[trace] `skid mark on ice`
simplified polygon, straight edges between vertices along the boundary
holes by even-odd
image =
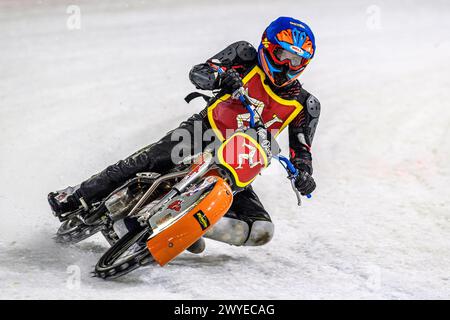
[[[205,254],[201,256],[195,256],[191,254],[185,253],[170,263],[171,265],[176,266],[190,266],[195,268],[225,266],[230,265],[234,265],[242,263],[248,263],[252,261],[247,257],[238,257],[225,254],[219,254],[221,255],[213,254]]]

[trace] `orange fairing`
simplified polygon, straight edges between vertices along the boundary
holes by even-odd
[[[211,191],[191,210],[185,214],[172,225],[163,230],[147,241],[147,246],[153,257],[162,267],[189,247],[213,226],[227,212],[231,205],[233,200],[232,192],[228,184],[221,178],[217,177],[217,181]]]

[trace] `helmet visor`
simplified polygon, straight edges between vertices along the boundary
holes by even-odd
[[[289,63],[291,69],[298,69],[304,64],[306,59],[294,53],[288,51],[280,47],[276,47],[274,51],[273,50],[275,58],[279,61],[278,62],[283,64],[285,63]]]

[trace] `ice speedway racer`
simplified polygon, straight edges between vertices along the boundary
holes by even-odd
[[[153,172],[141,172],[111,193],[102,201],[96,204],[87,212],[81,209],[58,216],[62,223],[56,234],[56,241],[63,243],[77,243],[100,231],[112,246],[102,256],[95,267],[93,274],[104,279],[117,278],[141,266],[152,264],[163,266],[178,256],[199,239],[225,215],[233,202],[233,196],[254,181],[258,174],[270,164],[272,159],[277,159],[285,168],[300,206],[301,196],[294,183],[298,172],[289,159],[281,155],[279,147],[267,128],[261,117],[257,117],[258,109],[257,100],[252,98],[244,88],[240,87],[233,95],[247,110],[249,116],[234,133],[222,142],[218,148],[207,148],[201,153],[195,156],[195,160],[186,159],[165,175]],[[129,231],[121,236],[114,230],[114,223],[125,223]],[[218,73],[225,72],[219,66]]]

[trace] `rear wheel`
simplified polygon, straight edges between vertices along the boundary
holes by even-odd
[[[147,265],[154,261],[146,245],[146,242],[150,233],[147,228],[143,229],[142,228],[129,232],[117,241],[100,259],[95,268],[94,275],[106,279],[111,279],[119,277],[132,271],[143,265]]]
[[[104,228],[104,224],[101,223],[93,225],[87,225],[77,216],[75,216],[63,222],[59,228],[56,234],[55,241],[59,243],[70,244],[74,244],[79,242],[93,235]]]

